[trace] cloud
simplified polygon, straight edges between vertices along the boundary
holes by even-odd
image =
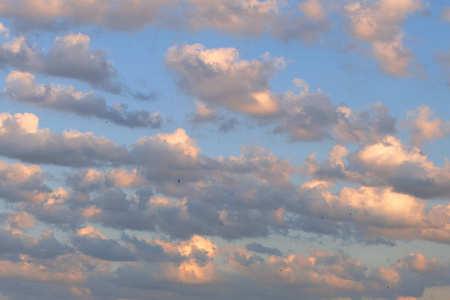
[[[117,229],[131,229],[165,233],[175,238],[188,238],[195,234],[218,236],[228,239],[267,236],[271,230],[300,229],[305,231],[331,235],[344,234],[356,238],[362,236],[370,242],[385,239],[417,238],[445,242],[449,237],[441,229],[449,222],[445,216],[447,206],[435,206],[425,209],[425,204],[414,197],[429,198],[445,196],[448,192],[446,169],[435,167],[418,148],[407,148],[394,137],[388,137],[380,142],[363,147],[352,153],[342,146],[332,147],[329,160],[319,163],[311,156],[305,165],[305,172],[317,180],[304,183],[299,190],[290,178],[298,169],[285,160],[277,157],[261,147],[243,147],[241,156],[213,159],[203,155],[193,139],[182,128],[172,132],[143,138],[131,146],[131,159],[127,163],[140,166],[129,170],[119,169],[102,172],[93,169],[79,170],[68,175],[66,182],[71,189],[47,189],[35,200],[25,204],[24,210],[38,220],[52,224],[59,224],[68,229],[75,228],[86,221]],[[358,188],[344,188],[334,195],[327,190],[334,184],[329,180],[341,180],[365,185]],[[346,231],[345,224],[359,224],[357,232]],[[126,192],[119,188],[132,189]]]
[[[9,202],[19,202],[23,201],[28,202],[42,202],[51,192],[51,188],[46,185],[46,176],[42,171],[38,165],[26,165],[18,163],[10,164],[4,161],[0,161],[0,197]],[[27,220],[26,212],[25,215],[11,215],[7,217],[11,224],[17,224],[14,226],[25,226],[31,222]],[[18,221],[23,219],[23,223]]]
[[[89,48],[90,37],[79,33],[77,34],[69,34],[60,37],[56,37],[53,45],[49,51],[43,71],[51,75],[70,78],[88,82],[93,86],[115,93],[120,93],[122,87],[117,83],[113,82],[117,76],[117,72],[114,67],[112,62],[107,60],[107,56],[106,52],[99,50],[93,50]]]
[[[253,0],[235,1],[216,0],[207,2],[194,0],[188,0],[186,1],[180,1],[190,4],[188,8],[182,13],[187,20],[192,29],[199,29],[207,28],[242,35],[258,35],[262,33],[274,18],[277,18],[278,10],[277,1],[273,0],[257,1]]]
[[[198,181],[205,176],[204,170],[212,168],[214,164],[212,160],[200,154],[200,148],[197,147],[196,142],[193,138],[187,135],[184,129],[179,128],[172,133],[160,133],[151,137],[144,137],[131,145],[131,152],[133,159],[141,168],[143,176],[152,182],[161,183],[170,181],[173,185],[179,179],[185,183]]]
[[[12,229],[7,226],[4,228],[0,228],[0,239],[1,243],[0,250],[0,255],[7,255],[8,258],[14,260],[18,258],[22,254],[37,258],[43,258],[47,259],[54,258],[69,252],[69,248],[63,245],[56,239],[51,231],[47,229],[48,230],[42,232],[39,240],[25,234],[17,229]]]
[[[381,141],[377,143],[365,146],[351,154],[342,146],[336,146],[330,152],[330,159],[318,164],[313,155],[308,159],[305,168],[306,173],[319,179],[330,180],[341,180],[371,186],[388,186],[393,187],[396,192],[403,193],[424,199],[430,199],[442,197],[448,197],[449,191],[448,187],[450,175],[447,162],[444,168],[435,166],[433,162],[429,160],[426,154],[417,147],[407,147],[398,139],[391,136],[387,136]],[[343,157],[347,158],[348,162],[344,163]]]
[[[39,203],[27,205],[23,208],[38,220],[51,224],[57,224],[67,229],[75,228],[87,221],[118,229],[125,228],[155,232],[160,231],[175,237],[187,238],[195,234],[216,235],[231,239],[247,236],[267,236],[271,226],[278,228],[283,225],[276,222],[273,215],[274,211],[280,208],[286,197],[294,197],[294,186],[289,177],[297,170],[287,160],[278,158],[267,150],[256,147],[244,148],[242,156],[213,159],[202,155],[194,140],[181,129],[174,132],[141,139],[131,147],[133,164],[140,167],[128,170],[117,169],[101,172],[94,169],[73,170],[66,178],[67,190],[48,191],[46,199]],[[274,202],[273,198],[279,198],[280,202]]]
[[[120,245],[117,241],[105,238],[100,231],[95,230],[92,226],[88,226],[79,230],[76,234],[72,239],[72,244],[81,252],[92,257],[104,260],[113,261],[134,261],[136,258],[131,250],[124,246]]]
[[[64,26],[66,21],[73,24],[99,25],[118,30],[134,30],[144,27],[146,24],[154,21],[161,9],[172,2],[159,0],[150,2],[144,1],[136,1],[128,5],[124,5],[121,1],[103,1],[97,2],[68,0],[70,1],[53,0],[49,2],[41,2],[37,3],[29,0],[22,0],[16,3],[6,1],[2,1],[0,8],[0,15],[12,18],[16,27],[23,30],[29,30],[38,27],[51,30]]]
[[[220,113],[216,110],[208,107],[203,103],[199,101],[195,101],[197,108],[195,111],[191,111],[186,114],[186,121],[194,125],[198,125],[208,123],[212,123],[216,124],[218,128],[217,128],[219,132],[224,133],[235,130],[239,122],[236,117],[227,117]]]
[[[92,166],[104,164],[118,164],[130,162],[130,157],[128,151],[125,146],[120,146],[109,140],[104,137],[96,137],[91,133],[82,133],[74,130],[66,131],[61,134],[52,132],[47,129],[38,129],[38,117],[30,113],[18,114],[12,115],[8,113],[0,113],[0,154],[8,157],[20,159],[27,162],[50,164],[69,166]]]
[[[83,191],[81,192],[89,191],[102,190],[115,187],[128,188],[138,188],[145,184],[146,180],[142,176],[141,171],[134,167],[129,173],[124,169],[115,169],[103,172],[93,169],[82,169],[72,170],[71,174],[68,175],[66,179],[66,184],[77,191]]]
[[[354,38],[369,43],[373,50],[372,54],[379,62],[383,71],[391,75],[399,77],[411,76],[410,62],[413,62],[413,55],[410,50],[403,47],[403,41],[404,33],[400,25],[406,21],[407,16],[423,9],[423,2],[419,0],[396,1],[392,0],[379,0],[376,2],[361,2],[357,1],[349,4],[344,7],[346,16],[350,19],[352,32]]]
[[[336,109],[332,104],[328,97],[318,94],[312,94],[306,95],[290,93],[288,92],[286,96],[283,100],[284,116],[281,121],[281,124],[277,126],[274,132],[277,133],[287,133],[292,141],[305,141],[320,140],[332,137],[328,131],[331,125],[337,122],[338,116]]]
[[[206,106],[205,104],[199,101],[195,101],[196,106],[196,110],[191,112],[188,116],[188,122],[195,124],[200,124],[215,121],[218,117],[218,112],[215,110]]]
[[[447,121],[443,123],[440,118],[436,117],[432,119],[434,112],[430,110],[430,108],[426,106],[420,106],[414,111],[408,111],[407,114],[408,119],[415,118],[409,122],[405,122],[405,127],[411,127],[411,135],[410,140],[413,145],[419,146],[423,145],[424,141],[428,140],[433,141],[437,138],[443,138],[450,133],[450,123]]]
[[[247,286],[256,281],[262,285],[254,287],[252,291],[261,287],[265,289],[265,294],[278,298],[289,299],[295,299],[292,295],[296,292],[301,294],[300,299],[312,299],[322,297],[333,299],[340,297],[372,299],[394,295],[399,295],[421,297],[424,290],[434,279],[426,278],[427,274],[410,267],[409,261],[423,260],[426,266],[432,266],[435,259],[427,257],[419,253],[414,253],[404,258],[400,262],[387,267],[377,267],[369,268],[360,262],[340,253],[324,251],[315,251],[308,255],[294,254],[282,257],[276,257],[272,256],[267,259],[248,253],[245,249],[244,248],[227,249],[228,262],[235,272],[245,276],[242,280],[246,280]],[[435,268],[441,272],[448,269],[448,265],[444,264],[443,269]],[[447,281],[448,277],[444,275],[440,279]],[[249,297],[255,299],[259,296]]]
[[[305,15],[310,19],[315,20],[313,21],[318,21],[322,20],[326,18],[326,14],[325,9],[322,5],[319,0],[308,0],[298,4],[299,9],[302,10]]]
[[[0,2],[0,16],[11,19],[13,27],[22,31],[32,30],[38,28],[48,30],[58,30],[76,25],[94,25],[120,31],[132,31],[144,28],[151,25],[164,28],[194,31],[210,29],[226,33],[249,36],[259,36],[266,31],[276,38],[284,41],[299,40],[308,43],[314,42],[321,33],[328,31],[328,22],[325,16],[325,8],[317,1],[307,1],[294,8],[289,7],[287,13],[279,9],[285,6],[285,2],[280,8],[280,2],[275,0],[245,0],[241,1],[233,0],[216,0],[212,1],[182,0],[135,1],[131,4],[126,5],[119,1],[86,2],[53,0],[49,2],[41,2],[37,4],[28,0],[22,0],[16,3],[5,1]]]
[[[216,263],[212,261],[217,255],[217,245],[216,245],[208,239],[194,234],[189,240],[183,241],[175,246],[173,244],[158,240],[155,242],[162,246],[165,252],[180,254],[185,260],[180,264],[168,263],[163,265],[161,269],[163,278],[170,281],[179,282],[184,282],[188,284],[200,284],[211,283],[217,281],[217,268]]]
[[[324,95],[320,92],[316,93],[310,93],[308,85],[301,79],[293,80],[301,90],[298,94],[292,91],[287,91],[281,100],[283,112],[274,133],[287,133],[291,141],[320,141],[326,139],[335,139],[339,141],[354,142],[369,142],[378,141],[386,135],[396,133],[396,120],[389,113],[389,108],[378,103],[369,107],[368,110],[354,110],[345,106],[337,106],[332,103],[329,98]]]
[[[6,214],[3,214],[4,221],[6,221],[11,227],[16,228],[20,230],[28,229],[29,228],[33,228],[37,222],[36,221],[33,217],[26,212],[22,211],[23,212],[10,212]]]
[[[450,22],[450,7],[445,7],[442,12],[441,16],[441,20],[444,21]]]
[[[73,79],[89,83],[93,87],[117,94],[122,93],[123,88],[122,84],[117,81],[117,72],[110,60],[108,62],[107,53],[101,50],[94,50],[89,47],[90,37],[82,34],[69,33],[63,36],[59,36],[55,38],[54,43],[47,54],[39,51],[30,44],[24,36],[15,37],[8,43],[0,45],[0,64],[4,69],[8,66],[24,71],[29,71],[42,73],[50,75]]]
[[[197,101],[197,111],[191,113],[188,117],[191,123],[217,122],[220,117],[214,108],[209,107],[219,106],[244,115],[277,124],[274,133],[287,133],[291,141],[319,141],[325,139],[335,139],[343,141],[357,142],[377,141],[387,134],[396,134],[396,119],[391,116],[387,107],[378,103],[372,106],[366,111],[353,110],[345,106],[336,106],[331,103],[330,99],[321,93],[310,93],[308,85],[301,79],[294,80],[301,92],[288,91],[283,95],[275,95],[270,92],[269,81],[275,74],[278,68],[284,66],[284,60],[280,58],[274,59],[267,56],[261,61],[251,61],[239,60],[239,55],[236,49],[232,48],[206,49],[203,45],[195,44],[194,45],[176,46],[169,48],[166,53],[166,66],[175,73],[177,86],[184,92],[199,99],[204,102]]]
[[[11,100],[17,102],[29,104],[58,111],[72,113],[84,117],[95,117],[100,119],[107,120],[119,125],[134,128],[139,127],[160,128],[163,122],[162,117],[157,113],[152,114],[144,110],[127,111],[129,105],[123,104],[107,105],[105,99],[101,97],[94,96],[92,92],[88,93],[84,93],[77,91],[71,86],[66,87],[62,86],[55,86],[51,84],[40,85],[36,82],[33,74],[25,72],[13,71],[7,76],[4,94]]]
[[[250,243],[246,245],[246,249],[250,251],[252,251],[263,254],[267,254],[277,256],[282,256],[282,255],[281,251],[276,248],[269,247],[265,247],[259,243]]]
[[[233,48],[206,49],[206,47],[200,44],[175,46],[169,48],[166,53],[165,63],[168,69],[174,71],[178,88],[186,93],[195,97],[204,102],[214,106],[221,106],[233,111],[256,117],[272,116],[279,113],[278,97],[270,92],[268,82],[275,74],[278,69],[284,67],[284,60],[280,58],[272,58],[266,55],[260,60],[248,61],[239,59],[238,51]]]

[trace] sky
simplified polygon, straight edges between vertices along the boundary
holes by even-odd
[[[450,127],[450,2],[438,0],[305,0],[0,0],[0,300],[113,299],[221,300],[292,299],[437,300],[450,299],[450,166],[448,158]]]

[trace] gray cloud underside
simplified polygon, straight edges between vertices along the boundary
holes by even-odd
[[[124,104],[116,104],[108,107],[104,98],[94,95],[93,93],[81,94],[77,92],[71,87],[60,88],[50,84],[44,85],[37,84],[31,74],[27,73],[19,73],[13,71],[8,78],[15,74],[20,78],[14,79],[7,79],[7,85],[4,90],[4,95],[12,101],[23,103],[54,110],[75,114],[82,117],[93,117],[110,121],[115,124],[132,128],[142,127],[155,128],[161,128],[164,119],[157,113],[151,114],[150,112],[143,110],[128,111],[128,105]]]
[[[0,67],[4,68],[10,67],[24,71],[36,72],[83,81],[88,83],[94,87],[117,94],[121,93],[123,88],[122,84],[117,81],[117,72],[112,62],[108,60],[106,52],[101,50],[94,50],[89,48],[89,37],[81,34],[69,34],[56,40],[47,54],[35,49],[23,36],[15,38],[7,44],[3,44],[0,48]]]

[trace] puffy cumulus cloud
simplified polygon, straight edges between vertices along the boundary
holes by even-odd
[[[46,72],[52,75],[76,79],[88,82],[95,86],[117,93],[120,91],[120,87],[110,81],[117,75],[117,73],[112,62],[107,60],[107,56],[106,52],[99,50],[93,50],[89,48],[90,36],[79,33],[77,34],[69,34],[55,38],[54,44],[49,51],[46,64],[44,67]]]
[[[231,156],[227,159],[219,158],[223,165],[224,175],[218,174],[216,176],[221,179],[223,183],[229,182],[229,180],[225,180],[235,177],[235,182],[239,182],[238,178],[246,176],[262,184],[271,185],[287,188],[292,187],[291,176],[298,171],[297,167],[291,165],[289,159],[284,159],[276,156],[268,150],[260,146],[244,146],[241,148],[242,153],[239,157]]]
[[[160,128],[163,121],[162,117],[157,113],[152,114],[147,111],[143,110],[128,111],[128,105],[124,104],[116,104],[108,107],[104,98],[96,96],[92,93],[84,93],[77,91],[71,86],[66,87],[62,86],[55,86],[51,84],[41,85],[36,82],[33,74],[27,72],[13,71],[6,77],[6,85],[4,89],[4,94],[12,101],[34,105],[40,107],[71,113],[84,117],[95,117],[101,119],[108,120],[116,124],[132,128],[139,127]]]
[[[183,180],[183,183],[197,181],[205,177],[205,170],[213,167],[214,163],[211,159],[200,154],[200,150],[196,145],[196,141],[186,134],[185,130],[181,128],[172,133],[160,133],[154,136],[141,138],[130,147],[132,147],[131,154],[134,160],[141,168],[143,176],[149,180],[159,183],[170,182],[177,183],[178,179]]]
[[[431,259],[419,253],[415,253],[388,267],[381,266],[369,268],[357,260],[352,259],[343,254],[324,251],[314,251],[308,256],[296,254],[280,257],[271,256],[267,259],[252,254],[241,248],[229,248],[224,251],[228,258],[228,262],[235,272],[245,276],[247,286],[256,281],[262,284],[254,289],[263,287],[266,295],[278,298],[289,299],[298,299],[300,293],[300,299],[316,299],[320,298],[335,299],[387,299],[393,296],[400,298],[410,296],[420,297],[425,288],[432,285],[433,280],[441,279],[445,284],[449,279],[444,270],[448,270],[448,265],[441,263],[439,267],[440,275],[433,278],[427,278],[427,275],[416,269],[410,268],[406,262],[418,258],[431,263],[437,259]]]
[[[52,189],[46,185],[46,176],[42,171],[38,165],[27,165],[18,163],[10,164],[4,161],[0,161],[0,197],[9,202],[19,202],[23,201],[30,202],[40,202],[45,201]],[[7,218],[17,219],[17,221],[23,219],[24,223],[24,226],[30,222],[24,220],[26,219],[27,215],[20,214],[18,215],[11,215]],[[18,221],[13,223],[18,225]]]
[[[1,45],[0,50],[0,66],[4,68],[11,67],[24,71],[31,71],[83,81],[88,83],[94,87],[118,94],[122,92],[123,86],[117,80],[117,72],[114,67],[112,62],[108,60],[107,53],[101,50],[94,50],[89,47],[90,37],[86,35],[70,33],[64,36],[60,36],[56,37],[54,43],[47,54],[44,53],[35,48],[28,42],[24,36],[15,37],[9,42]]]
[[[218,116],[218,112],[214,109],[208,107],[203,103],[199,101],[195,101],[196,106],[196,110],[192,112],[188,115],[188,120],[190,123],[197,124],[205,123],[214,121]]]
[[[407,114],[408,119],[413,119],[405,123],[405,126],[411,128],[411,136],[410,140],[413,145],[419,146],[423,145],[424,141],[429,140],[433,141],[437,138],[443,138],[450,133],[450,124],[448,121],[444,121],[437,117],[433,118],[435,113],[431,111],[429,107],[425,106],[421,106],[416,109],[416,111],[408,111]]]
[[[433,281],[438,279],[448,282],[449,278],[445,273],[449,266],[443,263],[438,264],[436,259],[429,258],[419,253],[414,253],[389,267],[374,267],[369,269],[359,261],[350,258],[342,254],[324,251],[313,251],[309,257],[298,254],[280,257],[271,256],[267,259],[249,253],[243,249],[237,248],[235,249],[227,249],[228,261],[234,270],[250,279],[262,282],[271,292],[280,293],[279,289],[280,285],[285,289],[290,289],[294,286],[301,291],[304,299],[312,299],[316,297],[349,297],[353,298],[366,297],[388,297],[393,295],[402,296],[411,296],[420,297],[426,287],[431,286]],[[428,268],[425,272],[413,265]],[[293,291],[286,291],[287,295]],[[426,278],[432,274],[435,276]]]
[[[180,281],[189,284],[204,284],[214,282],[218,280],[218,272],[216,263],[212,261],[217,255],[217,246],[209,240],[197,235],[193,235],[189,240],[183,241],[175,245],[159,240],[155,242],[162,246],[165,252],[178,254],[182,257],[184,261],[178,264],[173,263],[169,263],[162,266],[162,276],[168,280],[176,282]]]
[[[36,223],[36,221],[33,216],[24,211],[20,211],[22,212],[12,212],[5,214],[3,214],[4,221],[8,223],[10,227],[16,228],[22,230],[30,228],[33,228]]]
[[[27,235],[18,229],[13,229],[8,225],[3,228],[0,228],[0,241],[1,239],[0,253],[3,259],[9,259],[14,260],[19,259],[20,255],[27,255],[31,257],[45,259],[55,258],[66,253],[68,253],[70,248],[60,243],[54,236],[52,232],[48,229],[42,232],[38,240],[32,237]]]
[[[348,224],[358,224],[357,238],[361,235],[368,239],[408,239],[415,238],[446,242],[449,238],[445,231],[448,225],[447,206],[442,205],[425,208],[425,204],[411,196],[430,197],[445,196],[448,190],[446,181],[449,177],[446,169],[435,167],[419,149],[406,147],[394,137],[389,137],[378,143],[367,145],[350,154],[346,148],[339,145],[330,150],[330,159],[320,163],[310,156],[303,171],[317,180],[308,182],[297,188],[290,177],[300,170],[285,159],[279,158],[261,147],[244,147],[240,156],[220,157],[213,159],[201,154],[194,139],[188,136],[184,130],[179,129],[172,133],[163,133],[141,139],[132,148],[132,163],[141,165],[129,171],[118,169],[102,172],[92,169],[74,171],[67,177],[67,184],[71,189],[45,190],[38,201],[24,203],[22,208],[36,219],[45,223],[61,225],[65,228],[77,228],[86,221],[117,229],[130,229],[165,233],[176,238],[188,238],[195,234],[218,236],[228,239],[266,236],[273,230],[299,229],[323,234],[354,234],[344,230]],[[333,186],[330,180],[344,180],[365,185],[359,188],[344,188],[335,195],[328,190]],[[124,192],[120,188],[138,190]],[[405,178],[415,184],[405,184]],[[418,185],[419,179],[423,181],[422,187]],[[33,125],[28,130],[33,132]]]
[[[396,119],[389,115],[389,108],[378,103],[369,107],[366,111],[357,110],[353,111],[351,108],[344,106],[337,106],[332,103],[329,98],[319,92],[315,93],[309,92],[309,86],[302,79],[295,79],[294,82],[300,90],[299,94],[292,91],[287,91],[281,101],[283,110],[283,114],[279,121],[280,124],[275,128],[275,133],[287,133],[291,141],[319,141],[325,139],[335,139],[340,141],[353,142],[370,142],[377,141],[386,135],[396,133]]]
[[[76,191],[84,192],[85,191],[102,190],[106,188],[120,187],[123,188],[138,188],[147,182],[142,176],[140,171],[136,168],[134,168],[129,172],[124,169],[115,169],[103,172],[93,169],[83,169],[73,170],[66,179],[66,184],[71,187]]]
[[[195,29],[206,28],[244,35],[258,35],[263,32],[271,21],[278,17],[278,6],[276,0],[266,0],[262,1],[256,0],[242,0],[244,1],[234,0],[229,1],[223,0],[203,1],[195,0],[180,1],[190,5],[183,13],[187,18],[191,28]]]
[[[128,197],[121,190],[112,190],[92,200],[92,204],[97,210],[90,216],[85,218],[91,222],[98,223],[110,228],[140,230],[152,232],[161,232],[169,235],[173,238],[188,238],[195,234],[223,237],[229,239],[241,238],[247,236],[267,236],[269,232],[269,227],[271,220],[270,212],[262,212],[255,208],[242,208],[234,203],[230,203],[228,209],[223,208],[226,204],[221,205],[217,198],[215,203],[207,203],[207,199],[196,199],[202,195],[198,192],[192,198],[179,200],[171,198],[154,197],[138,193],[134,196]],[[60,220],[60,224],[67,224],[70,220]],[[72,215],[78,213],[72,209]],[[223,199],[224,194],[218,193]],[[39,213],[32,211],[35,216]],[[78,222],[83,219],[79,216]],[[238,206],[233,209],[233,205]],[[46,218],[50,219],[51,215]]]
[[[292,41],[299,41],[309,45],[318,42],[321,34],[328,32],[330,29],[330,22],[327,17],[327,12],[328,8],[320,2],[324,1],[309,0],[297,3],[297,8],[278,15],[278,18],[274,19],[269,30],[269,31],[273,37],[286,43]]]
[[[365,289],[362,283],[368,277],[365,274],[367,268],[359,262],[338,254],[318,251],[309,257],[298,254],[293,254],[288,256],[278,257],[272,256],[267,259],[249,253],[244,249],[236,248],[233,252],[229,253],[228,260],[231,267],[241,273],[251,278],[262,282],[270,286],[276,285],[297,286],[301,288],[303,294],[312,294],[325,296],[333,293],[336,295],[360,291]]]
[[[12,115],[8,113],[0,113],[0,154],[8,157],[21,159],[28,162],[60,165],[69,166],[90,166],[104,164],[116,164],[125,163],[130,161],[129,153],[125,146],[120,146],[109,140],[104,137],[97,137],[90,133],[82,133],[74,130],[66,131],[61,134],[52,132],[47,129],[38,129],[38,117],[30,113],[19,114]]]
[[[318,21],[322,20],[326,18],[326,13],[325,9],[319,0],[308,0],[298,4],[299,9],[310,19],[317,21]]]
[[[394,76],[402,77],[411,75],[410,64],[413,60],[413,56],[410,50],[403,47],[403,39],[404,33],[400,25],[406,21],[407,16],[423,9],[423,1],[419,0],[407,0],[403,1],[385,0],[381,0],[374,2],[369,2],[357,1],[349,4],[344,7],[346,16],[350,19],[353,35],[356,39],[368,42],[371,46],[373,50],[372,54],[379,62],[383,71]]]
[[[168,68],[176,73],[177,86],[186,93],[200,99],[206,103],[196,101],[197,111],[191,113],[187,118],[191,123],[216,122],[220,119],[217,112],[212,108],[208,107],[205,103],[215,106],[221,106],[233,111],[252,117],[264,118],[276,124],[275,133],[287,133],[292,141],[315,141],[331,138],[343,141],[358,142],[376,141],[388,134],[396,134],[396,119],[391,116],[387,107],[378,103],[372,106],[367,110],[352,110],[345,106],[337,106],[332,104],[329,98],[320,93],[309,93],[309,86],[302,79],[295,79],[294,83],[301,92],[288,91],[283,95],[273,95],[269,89],[269,80],[284,62],[281,58],[277,59],[268,58],[264,61],[251,61],[239,60],[237,50],[232,48],[206,49],[203,45],[195,44],[194,45],[176,46],[169,48],[166,54],[166,64]]]
[[[32,203],[28,202],[19,204],[20,209],[32,215],[39,223],[59,225],[62,230],[68,230],[78,228],[87,220],[93,216],[99,213],[99,209],[94,206],[88,204],[91,200],[89,194],[71,190],[66,190],[63,188],[58,188],[47,194],[43,201],[38,203]]]
[[[118,229],[128,229],[163,232],[175,237],[187,238],[194,234],[216,235],[232,239],[247,236],[268,236],[271,227],[280,228],[284,226],[279,213],[275,214],[289,197],[295,197],[295,186],[291,181],[291,176],[299,170],[286,159],[279,158],[267,150],[260,147],[243,148],[241,156],[212,159],[201,154],[193,139],[188,136],[184,130],[178,130],[173,133],[161,134],[143,139],[140,144],[134,145],[132,150],[134,163],[141,166],[126,172],[124,168],[101,172],[94,169],[77,170],[67,175],[66,182],[69,190],[59,189],[54,191],[45,202],[25,206],[26,211],[42,222],[61,225],[65,228],[74,228],[87,221]],[[126,188],[126,192],[119,188]]]
[[[173,46],[167,50],[165,62],[168,69],[174,71],[178,88],[206,103],[216,106],[222,106],[233,111],[256,117],[270,116],[277,115],[280,111],[278,96],[271,93],[269,87],[269,79],[274,76],[278,69],[284,67],[284,58],[272,58],[267,55],[263,56],[261,60],[248,61],[239,59],[239,52],[233,48],[206,49],[202,44],[193,44],[195,45]]]
[[[104,249],[101,260],[82,253],[75,248],[73,252],[59,254],[55,257],[37,257],[32,255],[18,254],[14,260],[8,259],[3,255],[0,260],[0,286],[5,286],[20,280],[20,289],[1,288],[5,296],[16,298],[23,298],[29,288],[34,287],[33,292],[37,295],[36,299],[56,299],[54,296],[70,299],[88,298],[105,299],[113,297],[127,299],[129,294],[139,298],[150,298],[162,296],[169,299],[197,299],[217,293],[222,295],[220,299],[258,299],[266,294],[281,299],[312,299],[320,297],[388,297],[394,295],[401,297],[419,297],[425,288],[439,283],[445,285],[450,279],[448,275],[449,265],[419,253],[413,253],[400,259],[390,266],[379,266],[367,267],[360,261],[353,259],[342,253],[323,251],[312,251],[307,255],[298,254],[262,256],[249,252],[244,248],[237,248],[230,246],[219,247],[210,240],[194,234],[190,239],[180,241],[157,239],[151,240],[124,235],[121,240],[138,261],[116,263],[118,267],[113,267],[110,260],[104,260],[109,254],[114,253],[114,247]],[[98,231],[88,226],[79,230],[74,237],[94,241],[115,241],[106,238]],[[19,233],[15,233],[16,244],[21,240],[32,244],[36,241]],[[209,285],[207,295],[204,289],[186,288],[195,284]],[[2,243],[2,249],[12,243]],[[27,247],[22,245],[20,251],[26,251]],[[53,296],[46,297],[50,290]],[[3,228],[0,232],[3,239]]]
[[[352,111],[352,109],[348,107],[342,106],[337,107],[336,110],[338,112],[339,118],[336,124],[333,124],[333,131],[337,137],[336,139],[340,141],[355,142],[373,142],[381,140],[384,136],[396,134],[397,131],[396,126],[397,120],[389,114],[389,108],[377,102],[376,104],[369,106],[368,110],[358,110]]]
[[[217,254],[217,246],[208,239],[194,234],[190,239],[176,242],[162,239],[154,239],[140,238],[122,233],[120,240],[106,238],[100,231],[95,229],[90,225],[78,230],[73,236],[71,241],[75,248],[86,255],[99,259],[109,261],[126,261],[131,262],[136,261],[157,263],[163,271],[160,277],[171,281],[186,280],[186,283],[201,283],[202,280],[209,281],[200,273],[210,271],[213,266],[209,265]],[[199,273],[195,274],[197,269]]]
[[[427,208],[424,202],[409,195],[397,193],[390,188],[371,187],[345,188],[334,194],[330,190],[332,186],[329,182],[310,181],[303,184],[299,192],[299,200],[293,202],[286,205],[289,211],[315,218],[319,222],[309,222],[308,227],[297,219],[301,220],[301,216],[296,218],[291,216],[285,220],[291,227],[317,233],[338,235],[342,234],[359,239],[363,236],[370,244],[380,238],[379,242],[387,243],[384,239],[418,239],[429,240],[448,244],[450,237],[448,231],[450,220],[448,213],[449,206],[437,205]],[[334,231],[324,231],[321,225],[333,226]],[[353,224],[353,231],[346,229],[344,223]]]
[[[134,253],[129,249],[121,244],[117,241],[112,239],[106,239],[100,231],[96,230],[91,226],[87,226],[77,231],[77,232],[72,239],[72,244],[81,252],[94,258],[110,261],[132,261],[136,260]]]
[[[449,264],[440,262],[435,258],[428,257],[421,253],[412,253],[404,257],[389,267],[380,267],[374,272],[375,276],[381,279],[392,289],[391,292],[396,292],[400,299],[422,299],[423,296],[425,300],[424,290],[434,286],[436,281],[442,282],[445,286],[449,280],[448,272]]]
[[[332,138],[329,131],[332,124],[337,122],[338,118],[338,114],[328,97],[318,94],[296,94],[289,92],[283,100],[284,116],[281,121],[281,124],[276,127],[275,133],[287,133],[292,141],[308,141],[321,140],[327,138]]]
[[[198,125],[206,123],[214,123],[217,127],[217,131],[224,133],[235,130],[239,122],[236,117],[227,117],[220,113],[216,110],[212,108],[208,107],[203,103],[199,101],[195,101],[197,108],[195,111],[191,111],[186,114],[186,121],[194,125]]]
[[[408,194],[419,198],[428,199],[443,197],[448,197],[450,191],[448,188],[450,177],[448,162],[444,167],[437,167],[430,161],[425,153],[418,148],[405,146],[400,140],[392,136],[388,136],[379,142],[365,146],[350,154],[346,148],[340,145],[333,148],[330,152],[330,158],[320,163],[315,159],[314,155],[308,158],[304,167],[305,172],[317,179],[334,180],[340,180],[358,183],[369,186],[392,186],[396,192]]]

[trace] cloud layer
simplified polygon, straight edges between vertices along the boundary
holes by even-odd
[[[90,0],[0,1],[0,68],[3,72],[0,119],[0,299],[171,299],[175,300],[228,299],[371,299],[444,299],[449,293],[450,275],[450,165],[446,156],[450,127],[445,106],[450,57],[441,29],[449,26],[449,7],[420,0],[329,1],[325,0],[164,0],[146,1]],[[62,120],[60,115],[71,115],[70,126]],[[148,94],[139,90],[159,88]]]

